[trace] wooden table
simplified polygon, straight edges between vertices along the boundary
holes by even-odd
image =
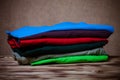
[[[22,65],[18,65],[18,64],[13,58],[8,56],[9,57],[2,57],[1,55],[0,60],[0,80],[120,80],[120,55],[119,57],[115,56],[111,56],[109,61],[108,62],[92,63],[85,63],[69,64],[58,64],[46,65],[36,66]]]

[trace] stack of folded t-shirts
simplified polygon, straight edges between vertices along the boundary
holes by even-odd
[[[15,57],[15,58],[19,63],[20,64],[25,64],[38,65],[52,63],[57,63],[61,64],[70,63],[91,62],[95,62],[106,61],[108,60],[108,54],[104,51],[103,46],[107,44],[108,42],[107,38],[114,32],[114,28],[113,27],[109,25],[95,24],[89,24],[82,22],[78,23],[70,22],[64,22],[49,26],[25,26],[10,32],[11,31],[7,31],[8,37],[8,42],[11,47],[13,51],[13,53],[12,53]]]

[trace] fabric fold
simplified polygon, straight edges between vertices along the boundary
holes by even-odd
[[[10,44],[11,48],[18,48],[27,47],[41,45],[46,46],[50,45],[53,46],[53,45],[57,46],[55,45],[60,46],[69,45],[78,44],[89,43],[100,42],[104,42],[105,41],[106,43],[107,39],[105,38],[49,38],[35,39],[21,40],[18,41],[20,42],[16,41],[13,37],[12,39],[8,39],[8,43]]]
[[[11,32],[7,31],[7,34],[14,37],[19,39],[22,38],[26,37],[40,34],[46,32],[52,31],[67,30],[75,30],[73,29],[81,30],[105,30],[110,32],[114,32],[114,28],[113,27],[109,25],[97,24],[93,24],[81,23],[67,22],[61,22],[63,23],[59,23],[51,26],[25,26],[15,30]]]
[[[89,37],[93,38],[91,37],[100,38],[107,38],[113,33],[106,30],[59,30],[57,31],[52,31],[46,32],[39,34],[34,35],[32,36],[28,36],[20,39],[33,39],[37,38],[35,39],[44,38],[76,38],[80,37],[78,38],[83,37]]]
[[[102,42],[91,43],[83,44],[78,44],[74,45],[62,46],[51,46],[37,47],[35,48],[34,46],[34,50],[32,47],[31,49],[29,48],[28,50],[23,48],[21,49],[19,48],[13,49],[14,52],[18,52],[21,56],[37,56],[45,54],[51,54],[52,53],[57,54],[61,53],[59,54],[64,53],[77,52],[87,50],[93,49],[97,48],[102,47],[106,44],[107,44],[108,41],[104,42],[106,41]]]
[[[86,55],[107,55],[107,54],[103,48],[97,48],[95,49],[87,50],[79,52],[69,53],[55,54],[45,54],[40,56],[34,57],[27,57],[21,56],[17,53],[15,52],[11,53],[13,54],[15,59],[20,63],[18,64],[29,64],[34,61],[43,60],[55,58],[61,57],[72,56],[78,56],[76,55],[80,56],[81,54],[81,56]]]
[[[46,64],[54,63],[63,64],[75,63],[86,62],[94,62],[107,61],[108,60],[108,56],[106,55],[97,55],[99,56],[91,55],[86,55],[82,56],[71,56],[56,58],[43,60],[39,60],[31,63],[32,66]]]

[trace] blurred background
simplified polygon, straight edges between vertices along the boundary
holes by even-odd
[[[11,55],[11,51],[10,47],[7,42],[7,36],[5,33],[6,30],[10,30],[11,31],[26,25],[50,25],[61,22],[65,21],[69,21],[78,22],[83,21],[88,23],[107,24],[114,26],[115,30],[115,31],[109,38],[109,43],[104,47],[107,52],[111,55],[120,56],[120,34],[120,0],[0,0],[0,55],[6,56]]]

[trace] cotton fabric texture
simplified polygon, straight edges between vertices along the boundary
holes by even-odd
[[[91,62],[98,62],[107,61],[109,57],[109,53],[108,55],[103,48],[108,42],[108,40],[107,40],[114,31],[114,30],[113,26],[104,24],[90,24],[83,22],[61,22],[56,24],[48,26],[49,25],[37,26],[24,26],[18,29],[11,31],[6,31],[6,32],[8,36],[8,43],[13,51],[12,54],[13,55],[14,55],[15,60],[17,60],[19,64],[28,64],[33,66],[38,65],[49,64],[53,63],[64,64],[74,63]]]
[[[107,61],[108,60],[108,56],[106,55],[101,55],[97,56],[93,55],[85,55],[83,56],[70,56],[57,58],[49,59],[39,61],[39,60],[31,63],[32,66],[45,64],[52,63],[65,64],[73,63],[86,62],[94,62]],[[99,58],[98,59],[98,57],[99,57]]]
[[[27,57],[21,56],[16,52],[11,53],[13,54],[15,59],[20,63],[18,64],[30,64],[32,62],[36,61],[40,60],[38,61],[43,60],[55,58],[62,57],[71,56],[75,56],[79,55],[77,56],[83,55],[81,56],[86,55],[107,55],[107,54],[103,48],[97,48],[95,49],[87,50],[79,52],[69,53],[55,54],[47,54],[35,57]]]
[[[27,56],[25,57],[30,56],[39,56],[45,54],[51,54],[52,53],[57,54],[68,53],[73,52],[77,52],[87,50],[93,49],[97,48],[102,47],[106,44],[108,43],[106,42],[97,42],[95,43],[81,44],[72,45],[64,46],[51,46],[39,47],[32,50],[30,49],[26,50],[20,49],[13,49],[15,53],[16,51],[18,53],[22,56]]]
[[[61,22],[63,23],[59,23],[51,26],[25,26],[11,32],[10,31],[6,31],[8,35],[12,36],[16,38],[20,38],[19,39],[27,37],[36,35],[46,32],[52,31],[67,30],[75,30],[73,29],[82,30],[105,30],[111,32],[115,31],[114,30],[114,28],[112,26],[108,25],[94,24],[89,24],[85,23],[81,22],[83,23],[79,22],[81,23],[67,22]]]
[[[104,41],[103,42],[105,41],[106,43],[107,39],[105,38],[48,38],[36,39],[32,39],[20,40],[18,41],[13,38],[11,39],[9,39],[8,42],[10,44],[11,48],[24,48],[22,47],[26,48],[25,47],[35,46],[39,45],[44,46],[52,45],[59,46],[69,45],[78,44],[89,43],[100,42]]]

